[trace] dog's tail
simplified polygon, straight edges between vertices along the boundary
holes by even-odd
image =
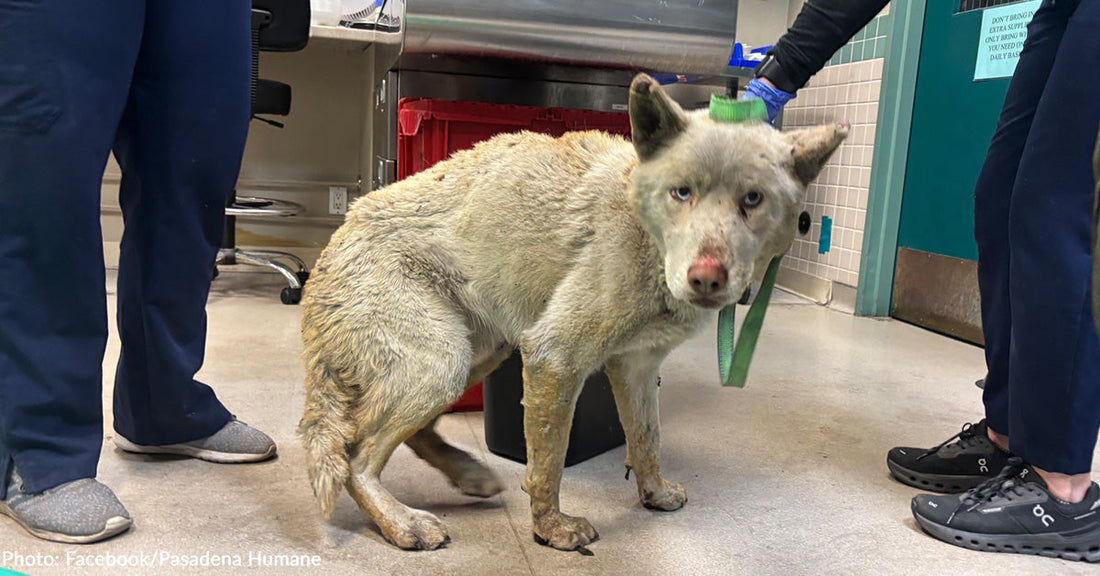
[[[323,515],[326,520],[330,517],[341,489],[350,477],[348,447],[352,440],[354,429],[350,415],[353,399],[321,362],[312,362],[308,370],[306,387],[307,393],[304,415],[297,430],[302,436],[305,449],[308,476],[315,495],[319,501]]]

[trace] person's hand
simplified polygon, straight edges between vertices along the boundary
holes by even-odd
[[[766,79],[760,78],[754,78],[747,85],[742,100],[746,100],[756,98],[763,100],[768,114],[768,121],[773,122],[785,104],[796,97],[795,94],[788,93],[773,86]]]

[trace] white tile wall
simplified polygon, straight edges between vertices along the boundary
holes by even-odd
[[[805,236],[798,236],[782,265],[788,268],[854,287],[858,281],[876,124],[883,60],[880,58],[827,67],[817,74],[785,108],[783,125],[786,130],[834,121],[848,120],[852,128],[848,138],[833,156],[817,179],[808,189],[804,208],[812,217],[811,231]],[[818,254],[822,215],[832,218],[831,250],[825,254]]]

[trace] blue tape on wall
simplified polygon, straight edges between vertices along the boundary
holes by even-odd
[[[821,229],[819,240],[818,254],[824,254],[830,251],[831,244],[831,231],[832,219],[827,216],[822,216]]]

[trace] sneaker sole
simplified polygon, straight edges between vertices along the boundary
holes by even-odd
[[[111,518],[106,521],[104,529],[96,533],[88,535],[73,535],[50,531],[32,526],[27,523],[4,503],[0,501],[0,514],[8,517],[18,524],[31,535],[44,540],[61,543],[72,544],[89,544],[105,540],[118,535],[128,530],[133,524],[131,519],[117,516]]]
[[[140,454],[153,455],[180,455],[199,459],[210,462],[225,464],[252,463],[264,461],[274,457],[278,448],[273,444],[265,453],[232,453],[201,449],[181,444],[158,446],[147,446],[135,444],[117,434],[114,439],[115,445],[123,451]]]
[[[933,522],[914,511],[914,517],[923,530],[936,539],[958,546],[980,551],[1027,554],[1075,561],[1100,562],[1100,526],[1087,532],[1070,536],[1059,534],[979,534],[955,529]]]
[[[921,489],[941,493],[958,493],[966,491],[978,485],[992,477],[993,476],[945,475],[927,474],[914,471],[906,468],[887,459],[887,464],[891,474],[895,479],[907,485]]]

